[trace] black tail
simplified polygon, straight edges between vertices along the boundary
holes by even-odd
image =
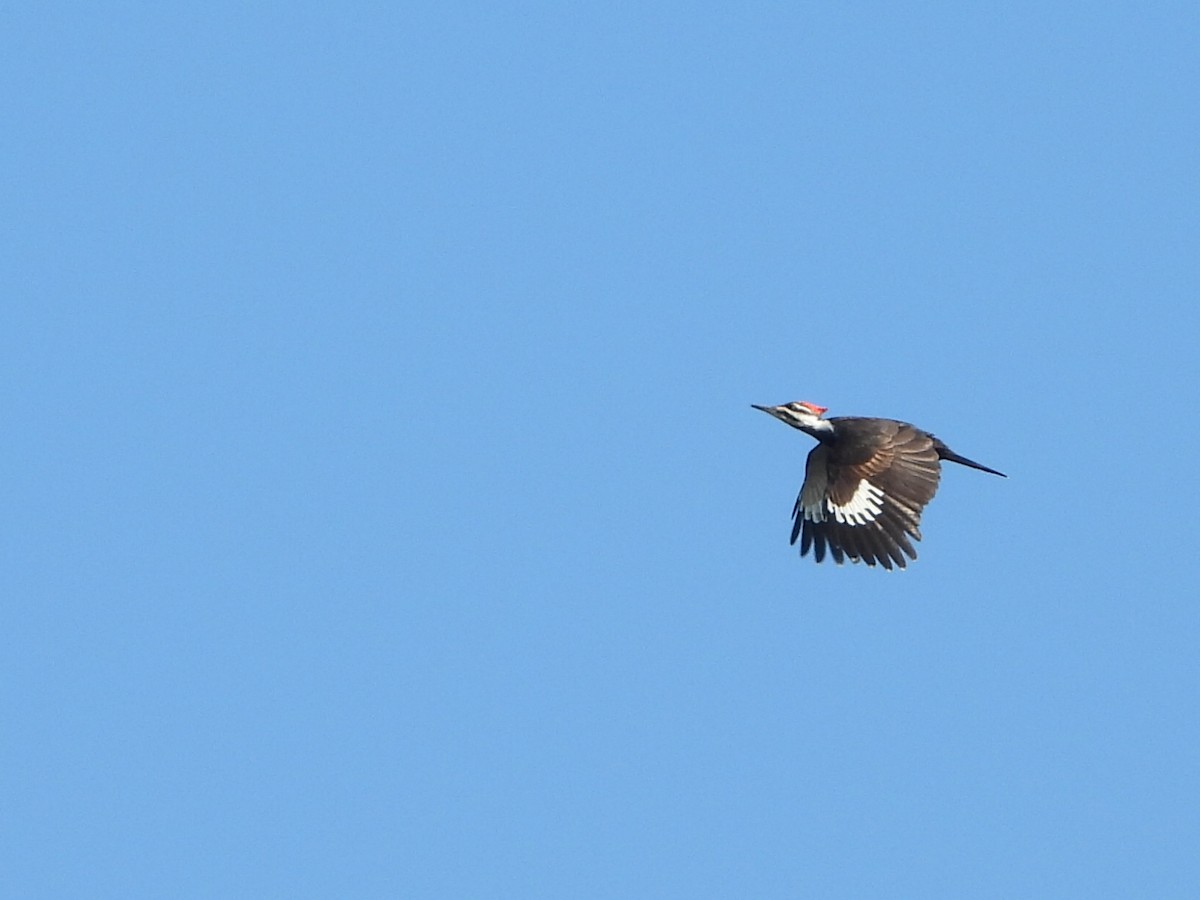
[[[1004,473],[988,467],[962,456],[952,451],[938,440],[935,444],[939,458],[950,461],[979,470],[1002,477],[1007,477]]]

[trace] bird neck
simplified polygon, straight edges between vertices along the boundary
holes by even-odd
[[[823,442],[828,442],[834,439],[835,433],[835,427],[831,421],[823,419],[815,419],[798,426],[803,431],[813,437]]]

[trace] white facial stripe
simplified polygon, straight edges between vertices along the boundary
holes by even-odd
[[[859,483],[852,497],[843,505],[836,505],[831,500],[827,500],[828,511],[834,516],[839,523],[854,525],[864,525],[873,521],[882,511],[884,492],[865,479]]]

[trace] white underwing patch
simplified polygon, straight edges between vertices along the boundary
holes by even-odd
[[[882,511],[883,506],[884,492],[864,478],[859,483],[854,493],[846,503],[839,505],[827,497],[823,497],[816,503],[804,506],[804,518],[814,522],[823,522],[832,516],[838,523],[854,525],[865,525],[875,520]]]

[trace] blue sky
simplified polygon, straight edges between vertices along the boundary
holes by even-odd
[[[7,896],[570,897],[1193,897],[1200,893],[1200,591],[1195,524],[1200,122],[1200,15],[1193,4],[438,4],[35,4],[3,14],[4,299],[0,329],[4,488],[0,697],[1,891]],[[920,561],[902,573],[814,564],[788,547],[789,515],[811,441],[749,407],[795,400],[916,422],[1010,479],[952,467],[925,518]]]

